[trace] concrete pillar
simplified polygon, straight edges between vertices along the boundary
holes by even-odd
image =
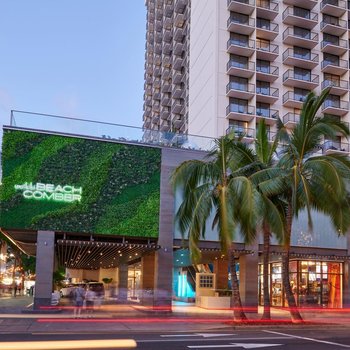
[[[118,266],[118,301],[126,303],[127,301],[128,281],[128,265],[126,264],[122,264]]]
[[[254,254],[249,254],[241,255],[239,259],[240,271],[239,269],[240,292],[243,306],[245,307],[247,311],[256,312],[258,311],[258,249],[258,245],[250,246],[245,249],[250,249],[254,251]]]
[[[55,236],[55,231],[38,231],[37,236],[36,259],[36,278],[34,300],[34,305],[33,307],[35,310],[40,309],[41,306],[47,306],[51,305],[51,299],[53,283],[54,252]]]
[[[214,272],[216,275],[216,289],[224,289],[222,290],[228,289],[228,260],[220,259],[216,259],[213,263],[214,268]]]
[[[346,260],[345,260],[344,264],[343,279],[343,308],[349,308],[350,306],[350,261]],[[350,255],[350,232],[348,232],[346,238],[347,236],[347,255]]]
[[[153,305],[154,293],[155,268],[155,253],[153,253],[143,256],[141,260],[141,286],[142,290],[141,299],[141,304],[146,305]]]

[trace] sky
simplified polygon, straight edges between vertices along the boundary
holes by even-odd
[[[0,124],[9,124],[11,110],[21,110],[40,113],[63,115],[142,127],[143,85],[146,19],[146,8],[143,0],[0,0]]]

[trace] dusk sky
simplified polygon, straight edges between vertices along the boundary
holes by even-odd
[[[9,123],[10,113],[12,109],[77,117],[137,126],[142,126],[143,85],[145,42],[146,10],[143,0],[61,0],[57,1],[37,0],[1,0],[0,5],[0,117],[1,125]]]

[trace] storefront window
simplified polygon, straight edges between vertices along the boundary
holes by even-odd
[[[292,291],[299,306],[304,307],[315,307],[342,308],[342,263],[334,262],[304,261],[290,261],[290,280]],[[282,263],[270,263],[271,272],[269,278],[270,282],[271,306],[286,306],[285,301],[282,283]],[[263,287],[262,264],[259,270],[259,296],[260,304],[263,305]]]

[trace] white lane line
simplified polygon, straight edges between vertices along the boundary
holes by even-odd
[[[299,339],[306,340],[314,342],[322,343],[332,345],[334,345],[346,348],[350,348],[350,345],[343,344],[327,341],[311,338],[293,335],[279,332],[264,330],[263,332],[274,334],[287,337]]]
[[[174,342],[198,342],[219,341],[236,341],[257,340],[274,340],[289,339],[289,337],[283,336],[276,336],[272,337],[257,337],[251,338],[253,337],[235,338],[220,338],[216,339],[212,338],[208,339],[209,338],[202,338],[194,339],[190,338],[180,339],[181,338],[173,339],[142,339],[140,340],[136,339],[137,343],[153,343]]]

